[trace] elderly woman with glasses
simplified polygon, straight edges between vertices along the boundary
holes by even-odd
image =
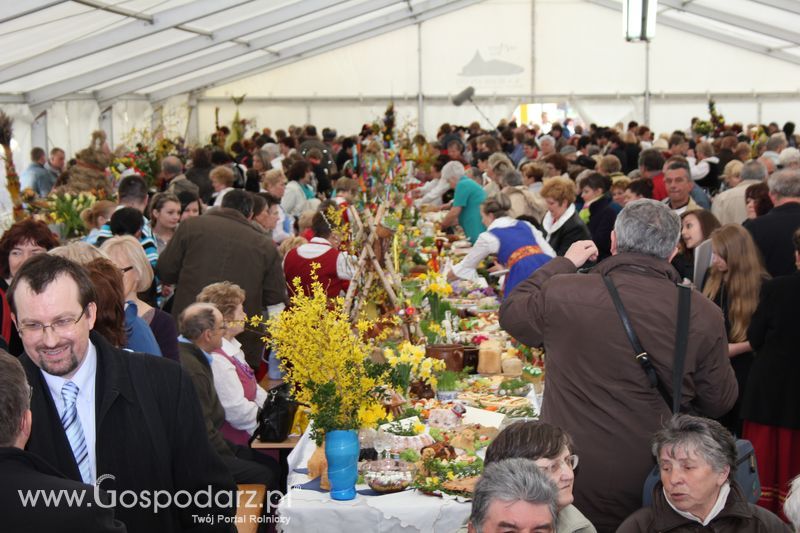
[[[653,439],[652,450],[660,469],[660,480],[653,488],[653,506],[638,510],[621,524],[616,533],[660,531],[685,531],[705,529],[720,532],[734,531],[741,532],[789,532],[788,527],[771,512],[747,502],[733,475],[737,466],[737,451],[734,437],[719,422],[709,419],[680,414],[672,417]]]
[[[215,390],[225,413],[225,422],[221,429],[222,433],[227,440],[245,447],[258,424],[258,413],[266,399],[267,393],[258,383],[252,369],[247,362],[240,342],[234,337],[243,332],[246,321],[243,305],[246,296],[245,291],[235,284],[225,281],[206,286],[197,297],[197,301],[212,304],[218,308],[223,317],[225,324],[221,347],[211,353],[211,365]]]
[[[573,445],[570,436],[560,428],[546,423],[535,421],[522,421],[511,424],[499,433],[486,452],[485,465],[513,458],[529,459],[554,483],[558,491],[557,496],[558,517],[556,533],[594,533],[596,529],[573,504],[573,487],[575,476],[574,471],[578,464],[578,456],[573,453]]]

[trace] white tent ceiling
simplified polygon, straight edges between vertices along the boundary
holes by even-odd
[[[441,122],[469,122],[480,116],[472,106],[453,107],[449,98],[469,84],[476,88],[475,100],[493,121],[507,116],[523,102],[567,104],[588,122],[609,123],[630,119],[647,120],[659,133],[685,127],[689,117],[704,115],[711,95],[728,118],[744,122],[796,119],[800,94],[800,0],[659,0],[657,34],[651,45],[625,43],[622,34],[622,0],[19,0],[4,0],[0,6],[0,106],[15,119],[15,162],[24,168],[31,146],[63,147],[69,155],[82,148],[98,125],[108,132],[113,144],[126,143],[131,130],[171,123],[170,133],[186,135],[190,142],[206,139],[216,122],[229,123],[237,109],[230,97],[247,95],[240,114],[261,128],[310,122],[349,133],[380,116],[390,100],[395,102],[400,123],[431,134]],[[470,72],[476,62],[494,72]]]
[[[448,13],[480,0],[302,0],[298,1],[238,0],[98,0],[25,2],[0,15],[0,48],[8,51],[0,61],[0,94],[19,94],[34,108],[44,108],[52,101],[78,92],[91,94],[101,105],[129,95],[147,96],[151,101],[161,101],[173,95],[221,84],[348,44]]]
[[[80,94],[91,96],[101,105],[133,96],[159,102],[169,97],[221,85],[467,7],[480,0],[158,0],[30,0],[15,3],[5,2],[0,17],[0,49],[5,50],[0,62],[0,93],[7,100],[27,103],[34,111],[46,108],[55,100]],[[800,0],[659,0],[659,24],[800,66]],[[621,11],[621,0],[585,0],[586,2]],[[580,11],[582,2],[561,1]]]

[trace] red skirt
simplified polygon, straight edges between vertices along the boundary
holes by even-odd
[[[783,504],[786,499],[792,479],[800,474],[800,430],[764,425],[744,420],[743,437],[752,443],[755,451],[759,477],[763,493],[757,504],[771,511],[786,521],[783,511]]]

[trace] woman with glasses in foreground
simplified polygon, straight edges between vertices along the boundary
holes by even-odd
[[[501,431],[486,450],[485,465],[511,458],[525,458],[533,461],[539,469],[543,473],[553,482],[558,490],[557,500],[558,510],[556,533],[595,533],[596,529],[573,504],[573,486],[575,475],[574,471],[578,464],[578,456],[573,453],[571,437],[560,428],[546,423],[535,421],[522,421],[511,424]]]

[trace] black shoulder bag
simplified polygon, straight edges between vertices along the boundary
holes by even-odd
[[[636,354],[636,358],[645,373],[651,388],[657,388],[662,397],[674,414],[681,412],[681,393],[688,339],[691,302],[691,287],[678,283],[679,296],[673,372],[673,384],[672,388],[674,396],[670,395],[657,373],[646,351],[642,346],[634,331],[617,290],[610,278],[604,275],[603,280],[610,294],[629,340]],[[731,474],[741,488],[748,502],[756,503],[761,495],[761,490],[754,450],[750,442],[743,439],[736,439],[737,454],[736,471]],[[643,488],[643,506],[651,506],[653,488],[660,479],[659,467],[655,466],[646,479]]]
[[[298,404],[291,397],[286,383],[268,391],[266,399],[258,415],[258,425],[248,443],[250,446],[257,437],[261,442],[281,442],[286,440],[291,430]]]

